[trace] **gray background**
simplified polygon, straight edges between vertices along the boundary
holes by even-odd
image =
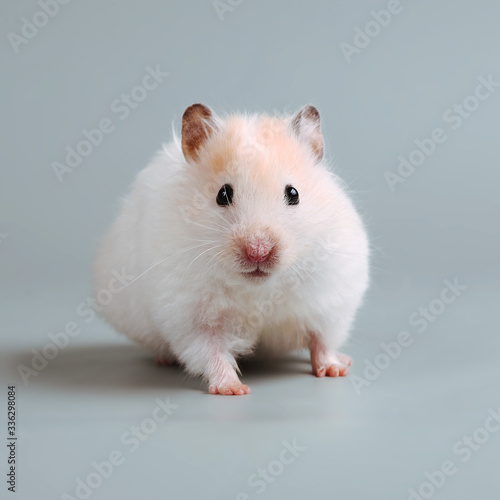
[[[1,3],[2,75],[0,226],[2,384],[18,386],[18,498],[55,499],[66,493],[74,495],[77,477],[85,478],[112,450],[122,450],[126,459],[90,498],[218,498],[293,498],[404,499],[447,459],[458,468],[431,497],[437,499],[498,499],[500,435],[491,432],[466,463],[453,450],[458,441],[482,428],[490,410],[499,410],[498,324],[499,246],[499,88],[456,131],[443,121],[443,112],[472,95],[480,76],[500,81],[499,2],[401,0],[402,11],[348,64],[339,44],[353,42],[354,30],[372,20],[371,10],[387,9],[388,1],[243,1],[220,19],[211,0],[174,2],[89,0],[61,6],[59,11],[16,55],[6,35],[21,32],[23,15],[30,20],[41,7],[34,1]],[[183,110],[193,102],[204,102],[219,111],[293,111],[310,102],[320,109],[329,160],[350,186],[367,223],[374,248],[373,283],[346,351],[356,360],[349,379],[318,380],[311,376],[306,354],[269,363],[246,363],[242,378],[253,390],[250,397],[230,398],[207,396],[198,383],[172,368],[159,368],[138,348],[124,340],[98,319],[86,324],[75,309],[90,294],[89,269],[98,239],[114,217],[119,200],[137,172],[171,135],[172,120],[178,128]],[[116,129],[59,184],[50,164],[64,160],[66,146],[76,147],[84,129],[94,128],[105,117],[112,119]],[[46,346],[49,333],[61,331],[73,319],[83,331],[25,387],[15,367],[31,363],[32,350]],[[383,173],[396,170],[399,155],[409,156],[415,140],[427,137],[440,126],[449,138],[392,193]],[[158,396],[180,406],[133,454],[120,444],[120,435],[152,414]],[[414,341],[377,379],[356,392],[353,382],[401,330],[409,332]],[[148,65],[170,73],[123,121],[110,109],[111,102],[141,82]],[[446,278],[468,288],[419,334],[409,316],[439,297]],[[250,476],[279,458],[284,441],[295,441],[305,449],[260,493],[248,483]],[[1,422],[5,429],[6,389],[2,389]]]

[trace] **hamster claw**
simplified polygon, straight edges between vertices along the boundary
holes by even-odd
[[[315,373],[316,377],[321,378],[326,376],[329,377],[334,377],[345,376],[349,373],[349,369],[347,366],[336,364],[331,364],[326,366],[322,366],[316,369],[313,368],[313,372]]]
[[[245,395],[250,393],[250,388],[246,385],[237,382],[237,383],[224,384],[216,385],[210,385],[209,390],[209,394],[232,395]]]

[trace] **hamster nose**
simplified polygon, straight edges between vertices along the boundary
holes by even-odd
[[[273,245],[265,241],[255,241],[257,242],[250,243],[246,245],[245,251],[247,259],[251,262],[262,263],[268,260],[274,247]]]

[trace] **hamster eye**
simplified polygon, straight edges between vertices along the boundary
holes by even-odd
[[[289,205],[297,205],[299,202],[299,193],[293,186],[289,185],[287,185],[284,192],[286,203]]]
[[[220,189],[217,195],[216,201],[219,206],[226,206],[232,203],[233,195],[233,188],[228,184],[224,184]]]

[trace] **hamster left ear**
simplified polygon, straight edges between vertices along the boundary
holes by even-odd
[[[320,115],[317,109],[311,105],[305,105],[291,121],[291,125],[298,138],[308,143],[312,150],[318,163],[323,158],[324,150],[324,142],[320,127]]]
[[[198,151],[213,133],[216,127],[214,115],[210,108],[202,104],[198,103],[190,106],[185,110],[182,119],[181,144],[183,153],[187,161],[191,160],[196,161],[198,158]]]

